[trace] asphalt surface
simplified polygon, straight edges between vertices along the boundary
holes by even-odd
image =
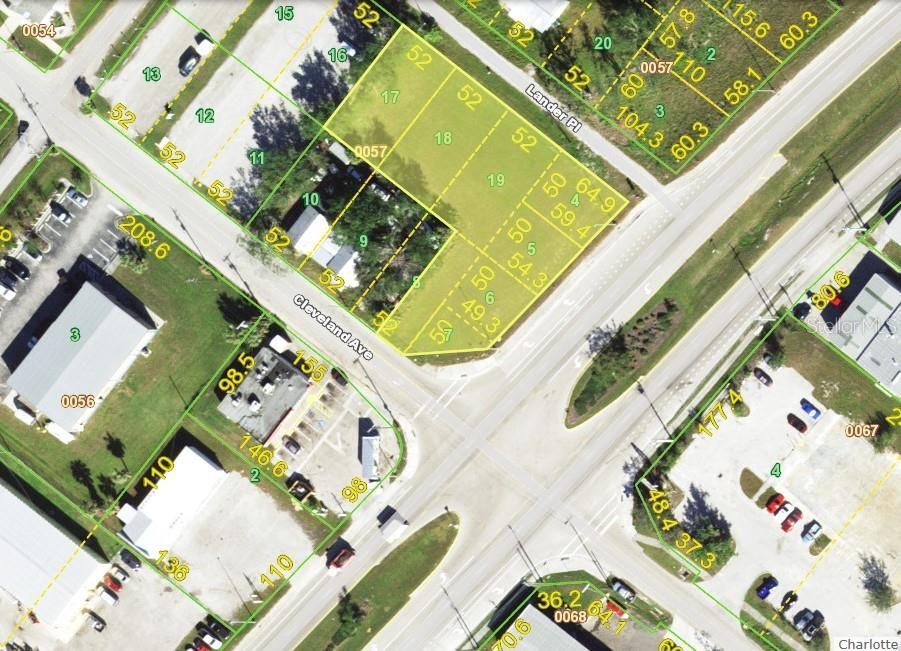
[[[609,498],[620,492],[623,437],[618,433],[641,431],[653,417],[643,396],[631,393],[580,429],[564,432],[562,408],[579,371],[574,364],[583,353],[584,336],[595,324],[625,320],[721,224],[774,167],[771,161],[781,145],[898,38],[897,5],[886,1],[859,21],[770,100],[699,166],[664,189],[671,202],[683,206],[677,218],[671,217],[653,192],[609,240],[598,247],[499,351],[487,361],[440,369],[414,367],[345,315],[299,275],[272,271],[235,245],[239,230],[109,126],[78,113],[79,100],[71,85],[77,75],[94,68],[110,40],[135,12],[130,3],[113,8],[61,68],[45,77],[13,53],[0,53],[0,66],[9,73],[0,80],[0,93],[24,117],[27,112],[14,83],[24,87],[51,135],[129,201],[169,229],[348,370],[356,383],[369,384],[352,354],[294,308],[292,297],[300,291],[362,339],[376,357],[365,365],[376,390],[407,429],[412,458],[407,475],[390,487],[392,504],[417,526],[449,506],[463,515],[460,539],[439,572],[424,584],[409,608],[377,637],[379,648],[420,648],[424,640],[438,640],[448,648],[463,640],[437,636],[456,617],[441,587],[451,595],[469,623],[481,620],[490,608],[490,588],[524,572],[524,565],[508,569],[517,543],[505,525],[509,522],[533,555],[550,559],[574,539],[565,519],[588,537],[603,562],[634,581],[682,620],[704,627],[719,645],[729,649],[751,648],[733,620],[700,591],[678,583],[647,560],[622,528],[612,526],[604,539],[590,531]],[[304,590],[290,591],[241,645],[248,649],[290,649],[335,602],[341,587],[351,585],[390,550],[374,530],[375,521],[356,520],[346,536],[356,544],[357,558],[337,577],[328,578],[318,568]],[[758,300],[752,287],[740,283],[643,382],[652,397],[670,392],[714,340]],[[845,205],[835,193],[795,231],[779,242],[754,271],[765,284],[798,262],[808,243],[831,225]],[[885,147],[855,173],[860,187],[885,174],[898,160]],[[515,431],[543,430],[555,442],[538,450],[507,444]],[[492,499],[471,490],[467,475],[496,474]],[[565,468],[565,473],[534,475],[523,467],[538,452],[549,466]],[[600,500],[579,498],[579,487],[588,484]],[[652,431],[635,440],[640,447],[659,433]],[[842,66],[830,65],[842,51]]]

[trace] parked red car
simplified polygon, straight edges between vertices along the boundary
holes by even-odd
[[[103,584],[115,592],[119,592],[122,587],[122,583],[108,574],[103,576]]]
[[[766,507],[768,512],[775,515],[777,511],[782,505],[785,501],[785,498],[782,494],[778,493],[773,496],[769,500]]]
[[[785,519],[782,524],[782,529],[784,532],[788,532],[794,527],[796,523],[802,519],[803,514],[801,510],[796,507]]]
[[[787,422],[794,428],[798,431],[803,434],[807,431],[807,426],[804,421],[794,414],[790,413],[787,416]]]

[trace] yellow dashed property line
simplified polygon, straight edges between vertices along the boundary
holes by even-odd
[[[537,292],[512,273],[512,271],[502,264],[488,253],[486,247],[480,246],[461,233],[458,234],[460,238],[487,259],[495,265],[508,276],[534,296],[538,296],[539,292]]]
[[[371,173],[341,211],[335,220],[319,240],[316,245],[297,268],[302,269],[312,256],[329,236],[335,227],[360,194],[367,186],[380,168],[378,165],[373,165]],[[401,133],[384,156],[382,162],[383,163],[388,159],[407,133],[413,127],[420,117],[455,71],[451,70]]]
[[[593,107],[595,109],[603,102],[617,83],[627,72],[634,61],[679,4],[681,0],[676,0],[672,6],[648,35],[644,41],[635,52],[616,78],[610,84],[604,94]]]
[[[445,305],[445,309],[449,311],[458,319],[468,325],[475,333],[484,338],[489,338],[487,334],[481,330],[475,325],[469,322],[467,318],[463,316],[449,305]]]
[[[806,582],[813,573],[817,567],[833,548],[844,533],[848,529],[864,507],[871,501],[891,475],[895,468],[901,460],[901,454],[899,454],[886,471],[869,492],[861,501],[837,533],[835,538],[831,540],[827,546],[819,555],[807,572],[800,580],[794,589],[796,593]],[[773,616],[771,620],[766,626],[764,632],[770,628],[772,624],[782,613],[783,609],[781,607]]]
[[[591,1],[567,30],[563,36],[553,49],[547,56],[544,62],[542,62],[541,67],[544,68],[559,48],[562,45],[572,32],[575,27],[580,23],[584,16],[594,3]]]
[[[430,323],[432,319],[442,307],[444,307],[450,297],[457,289],[464,279],[469,273],[474,265],[478,262],[481,256],[477,254],[471,263],[437,306],[423,323],[420,328],[407,346],[403,351],[404,355],[412,347],[421,335],[423,331]]]
[[[350,310],[352,314],[359,304],[370,291],[375,284],[381,277],[403,249],[429,215],[430,214],[427,210],[422,216],[400,245],[396,249],[392,255],[366,289],[354,303]]]
[[[3,644],[9,643],[16,634],[22,627],[25,621],[50,590],[55,583],[65,571],[99,527],[99,522],[86,536],[61,567],[22,617],[16,624],[5,640]]]
[[[586,246],[577,242],[572,238],[561,228],[526,201],[525,197],[521,203],[560,234],[580,249],[580,250]]]
[[[532,192],[537,185],[544,177],[553,164],[557,161],[560,156],[559,150],[538,176],[529,188],[523,195],[505,220],[501,224],[494,234],[488,241],[486,248],[491,245],[501,231],[505,228],[507,224],[516,212],[523,204],[525,200]]]
[[[219,46],[216,47],[210,54],[203,58],[176,94],[170,101],[170,104],[176,102],[180,96],[210,58]],[[250,0],[232,21],[219,41],[221,43],[252,4],[254,0]],[[140,142],[144,142],[152,133],[159,123],[168,113],[168,109],[164,108],[163,112],[158,116],[149,130],[141,137]]]
[[[640,0],[646,7],[653,11],[656,15],[661,16],[664,14],[661,14],[659,10],[650,4],[645,0]]]
[[[497,128],[507,115],[509,111],[505,110],[504,111],[474,150],[455,173],[451,179],[433,201],[429,208],[430,211],[433,210],[444,195],[456,181],[460,175],[483,146],[492,135]]]
[[[395,306],[384,321],[378,328],[375,334],[380,334],[387,323],[391,321],[394,316],[415,287],[415,282],[404,294],[400,301]],[[431,266],[439,257],[444,250],[451,242],[458,232],[454,230],[448,238],[442,245],[426,266],[420,273],[420,278],[426,275]]]
[[[502,3],[501,3],[498,10],[488,23],[488,26],[491,26],[498,17],[506,8],[506,4]]]
[[[370,182],[377,172],[373,169],[367,178],[363,182],[339,213],[335,220],[317,242],[315,246],[297,268],[302,269],[312,256],[318,249],[321,245],[328,237],[337,223],[341,220],[343,216]]]
[[[262,93],[225,141],[214,154],[195,180],[195,184],[200,185],[203,178],[210,168],[241,129],[268,93],[273,90],[273,85],[277,83],[281,77],[301,51],[309,42],[337,5],[339,0],[334,0],[325,12],[294,51],[271,82],[272,85],[266,84]]]
[[[740,26],[736,24],[705,0],[701,1],[706,7],[712,11],[738,31],[749,40],[760,48],[780,64],[784,61],[767,48],[743,30]]]
[[[714,108],[725,116],[729,116],[729,114],[720,107],[696,87],[673,70],[673,66],[670,66],[668,73],[674,76],[685,85],[690,88],[693,92],[702,98]],[[660,61],[654,54],[642,47],[643,52],[655,61]]]

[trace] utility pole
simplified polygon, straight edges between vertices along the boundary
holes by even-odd
[[[45,134],[47,146],[53,145],[52,139],[40,117],[36,111],[35,104],[33,104],[26,94],[23,88],[17,83],[16,85],[20,92],[25,103]]]

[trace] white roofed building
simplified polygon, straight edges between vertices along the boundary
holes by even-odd
[[[157,329],[126,308],[93,283],[86,281],[9,378],[8,383],[20,401],[49,420],[47,430],[65,443],[70,443],[109,393],[124,376],[131,365],[156,334]],[[63,405],[62,396],[73,395],[91,395],[94,399],[79,406]],[[79,337],[73,340],[72,327],[78,327]]]
[[[105,572],[106,566],[93,556],[86,546],[82,546],[21,499],[19,495],[0,482],[0,511],[4,523],[0,530],[0,589],[27,608],[33,607],[36,616],[40,622],[62,634],[71,633],[73,620],[82,617],[81,612],[84,601]]]
[[[121,535],[149,558],[156,558],[160,550],[171,549],[173,544],[226,479],[227,473],[220,467],[195,448],[189,446],[182,449],[173,461],[173,466],[141,502],[137,507],[126,504],[120,509],[117,516],[124,525]]]

